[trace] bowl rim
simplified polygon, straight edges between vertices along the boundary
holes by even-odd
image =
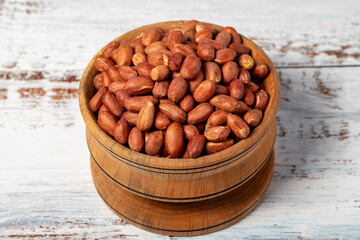
[[[216,165],[223,164],[241,155],[245,155],[249,151],[258,143],[267,132],[276,119],[276,113],[279,105],[280,97],[280,84],[277,72],[272,62],[265,52],[257,45],[253,41],[240,34],[243,44],[250,47],[254,60],[263,60],[268,66],[269,72],[265,79],[272,78],[273,88],[270,92],[266,90],[270,96],[268,105],[264,113],[262,121],[256,128],[252,129],[250,136],[246,139],[242,140],[219,152],[195,158],[175,158],[150,156],[144,153],[134,151],[127,147],[122,145],[116,141],[99,127],[96,120],[95,115],[90,108],[88,94],[88,84],[93,84],[92,78],[90,81],[89,76],[93,70],[95,61],[101,54],[105,47],[96,53],[85,69],[80,81],[79,90],[79,104],[81,113],[87,128],[98,143],[109,153],[119,160],[124,161],[134,166],[141,168],[164,171],[164,170],[179,171],[208,168]],[[163,30],[176,26],[180,21],[170,21],[166,22],[160,22],[140,27],[125,33],[111,41],[116,41],[123,42],[128,41],[139,35],[145,30],[152,27],[157,27]],[[220,32],[223,27],[215,24],[211,24]]]

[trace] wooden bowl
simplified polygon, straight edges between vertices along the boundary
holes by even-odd
[[[122,211],[130,211],[129,202],[125,204],[118,198],[126,193],[130,198],[139,199],[150,206],[157,205],[171,209],[175,206],[191,206],[195,201],[201,209],[208,209],[210,202],[222,198],[226,202],[226,196],[247,186],[262,185],[259,189],[253,189],[254,194],[247,196],[252,204],[256,204],[265,191],[268,183],[264,185],[257,176],[262,172],[266,175],[272,174],[272,167],[264,167],[269,161],[276,135],[276,113],[278,108],[280,96],[280,86],[278,76],[273,64],[266,54],[255,43],[240,34],[245,45],[251,48],[251,52],[254,60],[263,60],[269,67],[269,73],[263,82],[264,87],[270,97],[262,122],[251,133],[249,137],[220,152],[194,159],[179,159],[155,157],[133,151],[119,144],[99,127],[96,121],[96,116],[89,107],[89,102],[96,90],[93,85],[93,78],[98,73],[94,66],[94,61],[101,55],[103,48],[98,52],[90,62],[84,72],[80,82],[79,95],[80,109],[86,125],[86,136],[91,156],[92,171],[95,185],[106,203],[117,213],[137,225],[151,231],[167,234],[178,235],[195,235],[220,229],[211,227],[214,222],[210,221],[197,225],[182,226],[178,229],[162,227],[160,231],[153,227],[159,225],[160,218],[155,221],[145,220],[132,221],[133,217],[127,217]],[[166,30],[176,25],[177,22],[162,22],[138,28],[123,35],[113,40],[121,42],[131,40],[147,29],[155,26],[161,29]],[[116,189],[117,202],[110,203],[114,193],[108,193],[109,189]],[[235,222],[229,220],[231,213],[223,216],[222,222]],[[217,30],[221,31],[222,27],[214,25]],[[205,228],[209,230],[192,231],[196,229],[204,229]],[[244,207],[238,202],[240,209]],[[241,213],[242,218],[247,213]],[[223,224],[221,228],[230,224]],[[100,174],[102,178],[96,178]],[[238,216],[233,219],[240,219]]]

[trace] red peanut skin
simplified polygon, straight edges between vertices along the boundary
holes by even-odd
[[[193,136],[189,142],[186,149],[187,156],[188,156],[191,158],[195,158],[201,155],[205,145],[205,137],[202,135],[198,134],[194,136]]]
[[[116,125],[114,129],[114,136],[115,140],[121,144],[126,144],[128,140],[129,132],[130,134],[130,126],[126,119],[122,118],[121,118]]]
[[[257,109],[264,111],[266,108],[268,103],[269,97],[269,96],[264,90],[260,90],[259,92],[255,94],[255,103],[254,108]]]
[[[98,110],[100,107],[102,103],[102,100],[104,95],[107,91],[107,87],[101,87],[97,92],[92,98],[89,103],[90,107],[94,112]]]
[[[165,148],[168,153],[171,157],[177,158],[181,156],[182,156],[184,145],[184,135],[182,125],[176,122],[173,122],[167,129],[165,133]]]

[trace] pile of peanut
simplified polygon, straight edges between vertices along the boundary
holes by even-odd
[[[95,60],[94,64],[99,73],[94,77],[93,82],[97,92],[90,101],[90,108],[97,113],[99,126],[119,143],[136,151],[159,157],[193,158],[220,151],[249,136],[251,130],[261,122],[269,97],[261,82],[268,73],[268,66],[263,61],[254,61],[251,55],[251,49],[244,45],[236,30],[231,27],[225,27],[219,32],[210,24],[193,20],[188,22],[181,21],[174,27],[165,32],[155,27],[148,29],[137,38],[121,43],[115,41],[108,44],[104,49],[101,56]]]

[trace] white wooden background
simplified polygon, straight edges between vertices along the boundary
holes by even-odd
[[[271,1],[261,0],[255,1],[164,1],[118,1],[112,0],[92,1],[0,0],[0,238],[71,239],[85,238],[94,239],[122,238],[129,239],[177,239],[145,232],[127,224],[112,213],[101,200],[93,186],[89,166],[89,154],[85,139],[85,127],[78,107],[77,90],[83,69],[98,49],[117,36],[139,26],[161,21],[183,19],[196,19],[234,27],[242,34],[249,37],[264,48],[277,67],[281,78],[282,95],[278,115],[278,132],[275,146],[276,160],[273,180],[265,197],[258,207],[242,221],[224,230],[193,239],[297,239],[338,238],[353,239],[360,238],[360,36],[360,4],[356,1],[293,1],[281,0]]]

